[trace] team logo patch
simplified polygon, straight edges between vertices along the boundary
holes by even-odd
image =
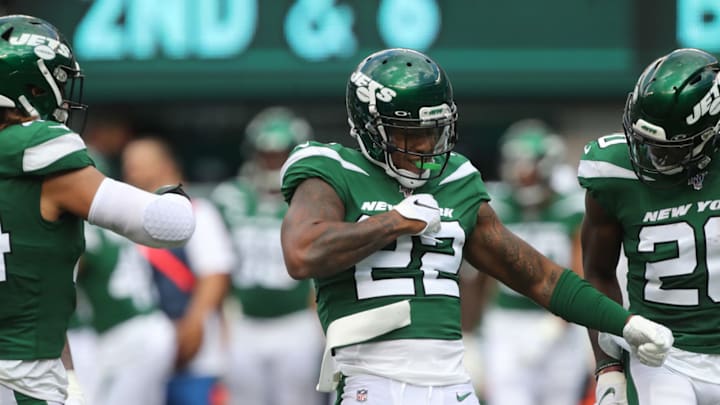
[[[358,389],[356,393],[356,401],[359,402],[363,402],[367,401],[368,395],[368,390],[366,389]]]
[[[692,185],[695,190],[701,190],[703,186],[703,184],[704,178],[707,173],[706,171],[700,173],[693,176],[688,179],[688,185]]]

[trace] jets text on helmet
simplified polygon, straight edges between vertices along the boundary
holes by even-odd
[[[716,115],[720,110],[720,89],[718,86],[718,78],[720,78],[720,73],[715,79],[713,85],[703,98],[698,103],[694,105],[692,114],[686,117],[686,121],[689,126],[695,123],[703,116],[709,113],[711,115]]]
[[[37,46],[46,45],[59,54],[67,58],[70,58],[70,51],[68,47],[55,39],[36,34],[23,33],[19,36],[14,36],[10,37],[9,42],[13,45],[18,45]]]

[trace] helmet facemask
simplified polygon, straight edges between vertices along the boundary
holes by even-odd
[[[424,120],[384,117],[378,114],[375,120],[368,123],[366,130],[371,135],[369,138],[377,149],[382,150],[382,160],[377,160],[367,154],[366,156],[384,168],[387,174],[396,179],[404,187],[413,189],[424,185],[427,181],[439,177],[445,169],[450,154],[455,145],[457,138],[455,130],[456,112],[447,105],[435,107],[422,107],[419,116],[427,115],[424,111],[433,109],[440,112],[440,116]]]
[[[84,76],[77,61],[74,67],[61,66],[56,69],[68,75],[66,81],[57,81],[62,84],[64,97],[60,106],[56,111],[55,116],[61,118],[65,118],[66,125],[81,134],[85,128],[87,117],[87,105],[83,103],[84,83]],[[59,72],[55,77],[62,76]],[[58,110],[63,111],[63,113],[57,113]]]
[[[82,103],[82,98],[84,83],[84,77],[78,64],[76,62],[74,67],[63,65],[56,66],[51,73],[48,68],[43,59],[38,59],[37,64],[40,71],[47,82],[50,90],[49,94],[44,94],[42,88],[34,87],[39,93],[37,97],[47,97],[53,99],[53,103],[57,106],[51,114],[52,119],[65,124],[81,133],[85,125],[86,113],[87,105]],[[33,108],[32,105],[28,106],[22,103],[23,96],[21,96],[21,102],[24,108]],[[28,111],[30,115],[40,116],[37,111],[32,112]]]

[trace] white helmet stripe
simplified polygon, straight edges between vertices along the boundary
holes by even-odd
[[[42,74],[45,78],[52,90],[56,100],[56,105],[59,107],[62,103],[62,95],[52,75],[42,59],[38,59],[37,64]]]
[[[40,117],[40,115],[36,109],[30,103],[24,95],[20,95],[18,99],[20,103],[28,114],[31,116],[36,117]]]
[[[16,107],[16,105],[14,101],[6,96],[0,95],[0,107],[8,107],[12,108]]]

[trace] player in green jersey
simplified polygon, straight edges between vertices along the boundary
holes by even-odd
[[[193,233],[195,222],[191,204],[186,197],[173,193],[160,195],[146,192],[106,177],[95,169],[81,136],[66,126],[70,113],[86,108],[80,101],[82,74],[68,43],[52,24],[32,16],[12,15],[0,17],[0,169],[0,295],[0,403],[31,405],[42,404],[81,404],[83,399],[73,383],[74,373],[64,371],[72,362],[65,356],[61,361],[69,318],[75,306],[74,268],[84,248],[83,219],[142,243],[157,246],[182,245]],[[172,191],[181,192],[177,186]]]
[[[246,159],[238,176],[219,185],[211,195],[231,232],[238,259],[232,273],[232,302],[238,304],[241,313],[229,318],[231,326],[230,350],[231,358],[226,380],[232,403],[302,405],[316,405],[322,402],[321,395],[314,390],[323,343],[319,324],[312,305],[312,286],[310,280],[294,280],[288,275],[282,256],[280,241],[280,226],[287,207],[280,191],[280,169],[294,147],[310,139],[311,131],[309,123],[286,107],[270,107],[259,112],[248,124],[243,145]]]
[[[586,331],[580,326],[568,323],[548,312],[531,300],[499,282],[494,298],[482,317],[482,344],[486,368],[490,371],[485,376],[488,405],[577,405],[584,393],[590,372],[589,344]],[[580,227],[584,212],[583,195],[575,180],[575,189],[561,192],[555,184],[555,178],[563,166],[565,155],[565,143],[540,120],[525,119],[513,123],[499,141],[501,182],[489,186],[493,199],[490,204],[507,228],[550,259],[581,274]],[[484,273],[480,273],[473,282],[485,284]],[[472,305],[480,294],[463,297]]]
[[[582,231],[584,266],[587,279],[599,289],[620,302],[622,296],[615,268],[622,248],[627,259],[627,269],[620,279],[625,291],[630,311],[671,327],[676,339],[663,368],[649,368],[641,364],[633,353],[628,354],[613,340],[602,334],[597,340],[592,336],[598,368],[597,398],[600,404],[687,405],[720,403],[720,282],[720,269],[716,269],[720,256],[717,189],[720,185],[718,150],[719,145],[720,65],[714,56],[698,49],[678,49],[659,58],[647,66],[627,100],[623,118],[624,133],[605,136],[587,144],[579,166],[579,181],[586,190],[586,214]]]
[[[151,269],[135,244],[120,235],[93,225],[85,225],[86,250],[81,257],[77,283],[92,312],[91,324],[96,334],[92,364],[75,364],[86,399],[91,403],[110,405],[121,405],[135,403],[150,405],[165,405],[165,385],[172,375],[176,350],[174,325],[157,306]],[[75,335],[67,334],[75,360],[76,346]],[[83,378],[92,373],[94,377],[86,384]]]
[[[462,363],[464,349],[461,338],[458,272],[462,258],[567,320],[623,336],[648,364],[660,365],[673,340],[669,329],[639,316],[634,316],[587,284],[575,274],[547,259],[504,227],[488,204],[489,198],[479,172],[465,157],[452,151],[457,139],[455,124],[457,116],[450,80],[438,64],[422,53],[406,49],[387,49],[365,57],[348,79],[346,100],[352,136],[357,140],[360,151],[337,144],[306,143],[297,147],[283,167],[283,192],[290,205],[280,234],[289,275],[297,279],[313,278],[316,284],[318,313],[327,337],[318,390],[337,390],[340,405],[479,403]]]

